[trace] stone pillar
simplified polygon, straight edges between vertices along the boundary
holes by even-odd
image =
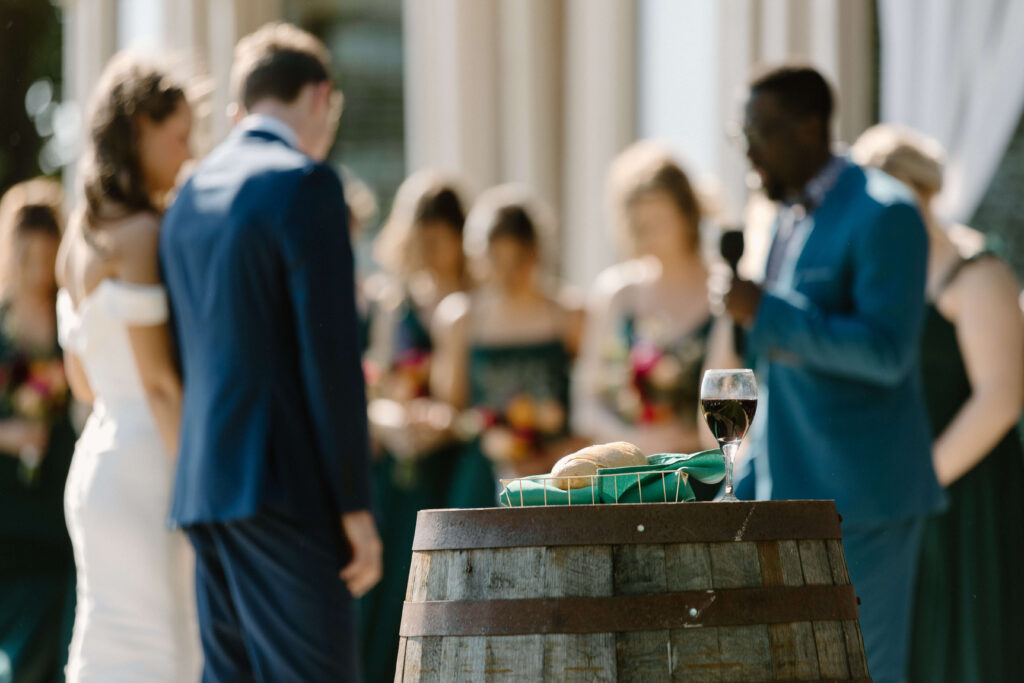
[[[614,156],[635,138],[636,64],[636,3],[631,0],[567,0],[565,22],[566,40],[564,138],[562,265],[564,278],[576,285],[587,288],[599,271],[617,259],[609,226],[606,185],[608,167]]]
[[[559,215],[561,201],[562,61],[562,17],[563,3],[559,0],[499,0],[499,18],[501,51],[499,61],[501,169],[501,180],[521,183],[532,189]]]
[[[64,78],[62,99],[75,105],[79,113],[83,131],[90,96],[106,63],[116,50],[117,42],[117,0],[62,0],[64,20],[63,49],[63,66]],[[79,195],[76,185],[76,163],[65,167],[63,178],[67,200],[66,208],[71,209],[78,203]]]
[[[197,13],[205,15],[206,33],[196,33],[196,41],[202,41],[206,68],[210,80],[209,105],[209,127],[210,143],[214,145],[223,139],[230,130],[232,124],[227,115],[229,105],[234,101],[230,91],[230,73],[235,45],[239,39],[264,24],[281,18],[281,0],[194,0]]]
[[[835,5],[837,42],[837,82],[839,106],[837,138],[851,144],[868,127],[877,121],[875,94],[875,71],[874,16],[873,3],[832,1]]]
[[[479,191],[501,179],[499,105],[499,53],[498,6],[496,0],[405,0],[403,12],[405,31],[405,106],[407,167],[409,172],[426,167],[433,167],[462,176],[471,191]]]

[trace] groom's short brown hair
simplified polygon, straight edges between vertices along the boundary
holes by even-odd
[[[291,24],[277,22],[268,24],[241,39],[235,48],[231,76],[231,90],[236,102],[247,109],[263,99],[272,98],[285,103],[293,102],[302,88],[311,83],[319,83],[330,80],[329,68],[330,55],[323,43],[311,34]]]

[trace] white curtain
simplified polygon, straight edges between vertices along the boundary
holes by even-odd
[[[970,218],[982,198],[1002,158],[1024,108],[1024,0],[878,0],[881,47],[881,120],[911,126],[937,139],[947,150],[947,172],[939,210],[951,219],[965,221]]]

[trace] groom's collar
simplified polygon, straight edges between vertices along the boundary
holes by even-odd
[[[257,131],[269,134],[279,138],[292,147],[298,150],[298,136],[294,129],[279,119],[270,115],[257,113],[248,115],[237,125],[242,132]]]

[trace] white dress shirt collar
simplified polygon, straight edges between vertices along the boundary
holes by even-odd
[[[278,118],[265,114],[256,113],[247,115],[239,124],[240,128],[244,131],[256,130],[272,134],[282,139],[290,146],[296,149],[300,148],[298,136],[294,129]]]

